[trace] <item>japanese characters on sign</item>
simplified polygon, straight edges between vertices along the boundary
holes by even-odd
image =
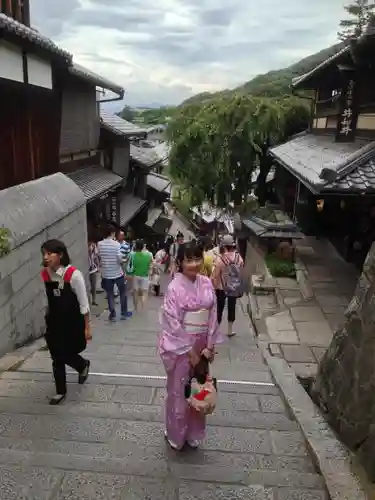
[[[119,222],[119,215],[120,217],[119,210],[119,202],[117,194],[114,193],[110,195],[109,202],[109,219],[114,222],[118,224]]]
[[[336,138],[337,141],[346,142],[350,142],[354,140],[356,124],[357,120],[357,111],[355,107],[354,99],[355,83],[354,79],[350,79],[347,84],[345,89],[343,89],[340,111],[337,127]]]

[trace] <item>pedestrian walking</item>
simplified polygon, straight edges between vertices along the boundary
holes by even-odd
[[[161,296],[160,283],[161,275],[164,269],[165,263],[168,258],[167,252],[164,248],[160,248],[156,253],[151,267],[150,278],[151,285],[153,289],[156,296]]]
[[[184,237],[183,233],[179,232],[178,232],[176,236],[176,240],[171,244],[169,255],[170,253],[170,267],[169,271],[172,277],[172,279],[176,271],[176,261],[178,253],[179,247],[181,245],[184,243]]]
[[[84,384],[89,374],[90,361],[83,358],[80,354],[86,349],[87,341],[91,339],[90,316],[89,302],[84,278],[81,272],[70,264],[70,259],[65,243],[53,239],[45,242],[41,248],[43,259],[43,268],[41,274],[45,287],[48,304],[46,315],[46,331],[45,338],[52,360],[53,372],[57,394],[50,399],[50,405],[57,405],[65,399],[67,390],[66,381],[66,364],[78,372],[78,384]]]
[[[213,264],[214,260],[211,252],[213,248],[212,240],[208,237],[199,238],[201,239],[198,244],[202,246],[203,252],[203,258],[202,265],[200,270],[200,274],[205,275],[203,276],[211,277],[213,269]]]
[[[132,316],[132,314],[128,309],[128,303],[125,277],[123,267],[122,269],[123,257],[121,251],[121,246],[119,242],[115,240],[115,229],[110,225],[106,231],[106,238],[98,243],[98,250],[101,264],[102,286],[107,295],[109,314],[109,321],[116,321],[115,297],[114,290],[116,285],[119,292],[120,298],[121,319],[124,320]]]
[[[228,317],[228,328],[227,333],[228,337],[234,336],[233,325],[236,318],[236,307],[237,299],[242,296],[244,291],[243,272],[243,260],[236,248],[236,244],[234,238],[230,235],[225,235],[222,239],[220,247],[221,248],[220,255],[215,259],[215,263],[212,275],[212,282],[216,292],[218,321],[221,325],[225,304],[227,301]]]
[[[91,300],[92,305],[97,306],[96,300],[97,282],[100,265],[100,261],[97,246],[94,241],[89,241],[88,246],[89,273],[90,288]]]
[[[120,249],[122,257],[122,266],[125,273],[127,271],[126,270],[128,262],[131,252],[131,243],[125,240],[125,233],[121,230],[120,230],[117,235],[117,240],[120,244]]]
[[[153,258],[152,254],[146,249],[142,240],[137,240],[135,243],[134,250],[131,254],[129,261],[128,273],[132,278],[133,294],[134,306],[136,311],[143,309],[148,295],[149,285],[149,276]]]
[[[205,434],[205,416],[191,409],[185,395],[185,387],[189,383],[193,369],[201,362],[201,356],[206,357],[210,362],[214,360],[215,345],[223,340],[218,327],[215,292],[209,278],[199,274],[203,259],[203,249],[194,243],[190,242],[180,245],[176,261],[177,267],[177,273],[169,285],[164,300],[161,317],[161,333],[159,341],[159,350],[167,376],[166,419],[166,427],[165,436],[170,446],[176,450],[181,450],[185,443],[194,448],[198,447]]]

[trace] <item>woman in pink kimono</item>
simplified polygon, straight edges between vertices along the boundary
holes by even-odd
[[[178,271],[169,286],[165,297],[161,315],[161,322],[162,330],[159,343],[160,352],[167,376],[166,419],[166,427],[165,436],[172,449],[181,450],[186,442],[190,447],[197,448],[205,435],[205,417],[190,407],[185,397],[185,386],[189,381],[191,374],[192,368],[198,364],[201,355],[206,356],[211,363],[214,358],[215,345],[222,340],[218,328],[215,291],[209,278],[199,274],[203,259],[202,250],[194,241],[180,245],[176,261]]]

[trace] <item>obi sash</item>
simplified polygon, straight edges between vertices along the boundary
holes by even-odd
[[[197,311],[187,311],[184,316],[183,322],[183,326],[186,333],[190,335],[194,335],[205,334],[208,332],[209,318],[209,309],[202,309]]]

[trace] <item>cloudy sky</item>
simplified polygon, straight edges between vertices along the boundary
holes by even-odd
[[[238,85],[261,73],[284,67],[335,42],[338,23],[343,16],[344,0],[118,0],[31,0],[33,25],[60,45],[71,52],[77,62],[127,88],[125,100],[129,105],[160,104],[177,104],[187,97],[202,91],[213,91]]]

